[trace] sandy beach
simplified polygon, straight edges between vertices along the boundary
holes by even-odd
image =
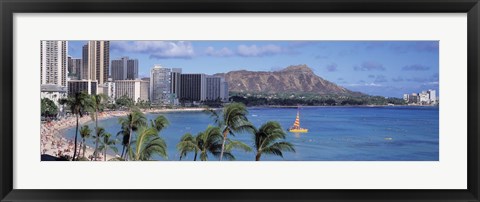
[[[57,157],[63,156],[64,155],[73,156],[74,146],[74,139],[68,139],[64,136],[63,131],[69,128],[76,127],[76,117],[72,115],[68,117],[64,117],[58,120],[41,123],[41,142],[40,151],[42,155],[45,154]],[[202,108],[180,108],[178,109],[142,109],[142,112],[147,113],[179,112],[188,111],[202,111],[206,109]],[[99,113],[98,118],[100,120],[126,116],[130,111],[107,111]],[[80,126],[92,121],[90,115],[85,115],[79,119],[78,125]],[[86,145],[85,157],[91,159],[93,158],[94,148]],[[82,139],[79,134],[78,138],[77,149],[77,155],[83,156],[83,151],[79,153]],[[118,156],[114,156],[107,154],[106,159],[107,161]],[[103,156],[100,154],[96,161],[104,161]]]

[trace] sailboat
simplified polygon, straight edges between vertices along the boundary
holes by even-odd
[[[289,132],[296,133],[307,133],[308,131],[308,129],[302,128],[300,126],[300,114],[298,109],[297,114],[297,115],[294,123],[292,127],[289,128]]]

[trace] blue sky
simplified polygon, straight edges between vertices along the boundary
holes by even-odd
[[[141,77],[148,76],[151,68],[156,64],[172,68],[182,68],[184,73],[204,73],[211,74],[245,69],[255,71],[275,71],[291,65],[306,64],[319,76],[351,90],[358,91],[373,95],[378,95],[390,97],[401,97],[405,93],[411,93],[429,89],[438,90],[439,72],[439,41],[434,41],[110,41],[110,59],[116,59],[125,56],[139,60],[139,73]],[[69,55],[75,58],[81,58],[81,48],[87,41],[69,41]]]

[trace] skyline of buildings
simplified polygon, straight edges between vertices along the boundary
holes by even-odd
[[[138,78],[138,59],[130,59],[129,57],[125,56],[118,59],[113,59],[111,62],[111,77],[113,81],[118,80],[133,80]]]
[[[438,104],[438,98],[436,95],[436,91],[431,89],[423,91],[420,93],[404,94],[403,97],[404,101],[408,103],[406,104],[419,105],[434,105]]]
[[[68,41],[41,41],[41,85],[51,84],[66,88],[68,94],[84,90],[90,94],[106,92],[110,98],[114,100],[120,92],[115,90],[115,82],[122,82],[126,80],[139,80],[139,60],[128,56],[123,56],[118,59],[114,59],[110,60],[110,41],[88,41],[82,47],[82,58],[74,58],[68,54]],[[172,104],[177,105],[180,101],[195,102],[199,102],[211,100],[215,100],[228,101],[228,83],[222,78],[201,73],[197,74],[191,73],[186,73],[182,74],[182,68],[165,68],[160,66],[159,68],[164,73],[151,73],[149,78],[142,78],[149,84],[146,88],[144,83],[141,90],[149,92],[142,94],[142,100],[148,100],[155,104],[167,105]],[[428,92],[424,92],[410,95],[403,95],[407,97],[407,102],[414,103],[436,103],[435,89]],[[130,91],[123,91],[136,101],[139,93],[134,90],[132,94]],[[72,85],[71,89],[68,84]],[[155,69],[156,65],[151,69]]]

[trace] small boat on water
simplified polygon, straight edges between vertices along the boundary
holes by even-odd
[[[308,129],[302,128],[300,126],[300,114],[298,109],[296,119],[292,127],[289,128],[289,132],[296,133],[307,133],[308,131]]]

